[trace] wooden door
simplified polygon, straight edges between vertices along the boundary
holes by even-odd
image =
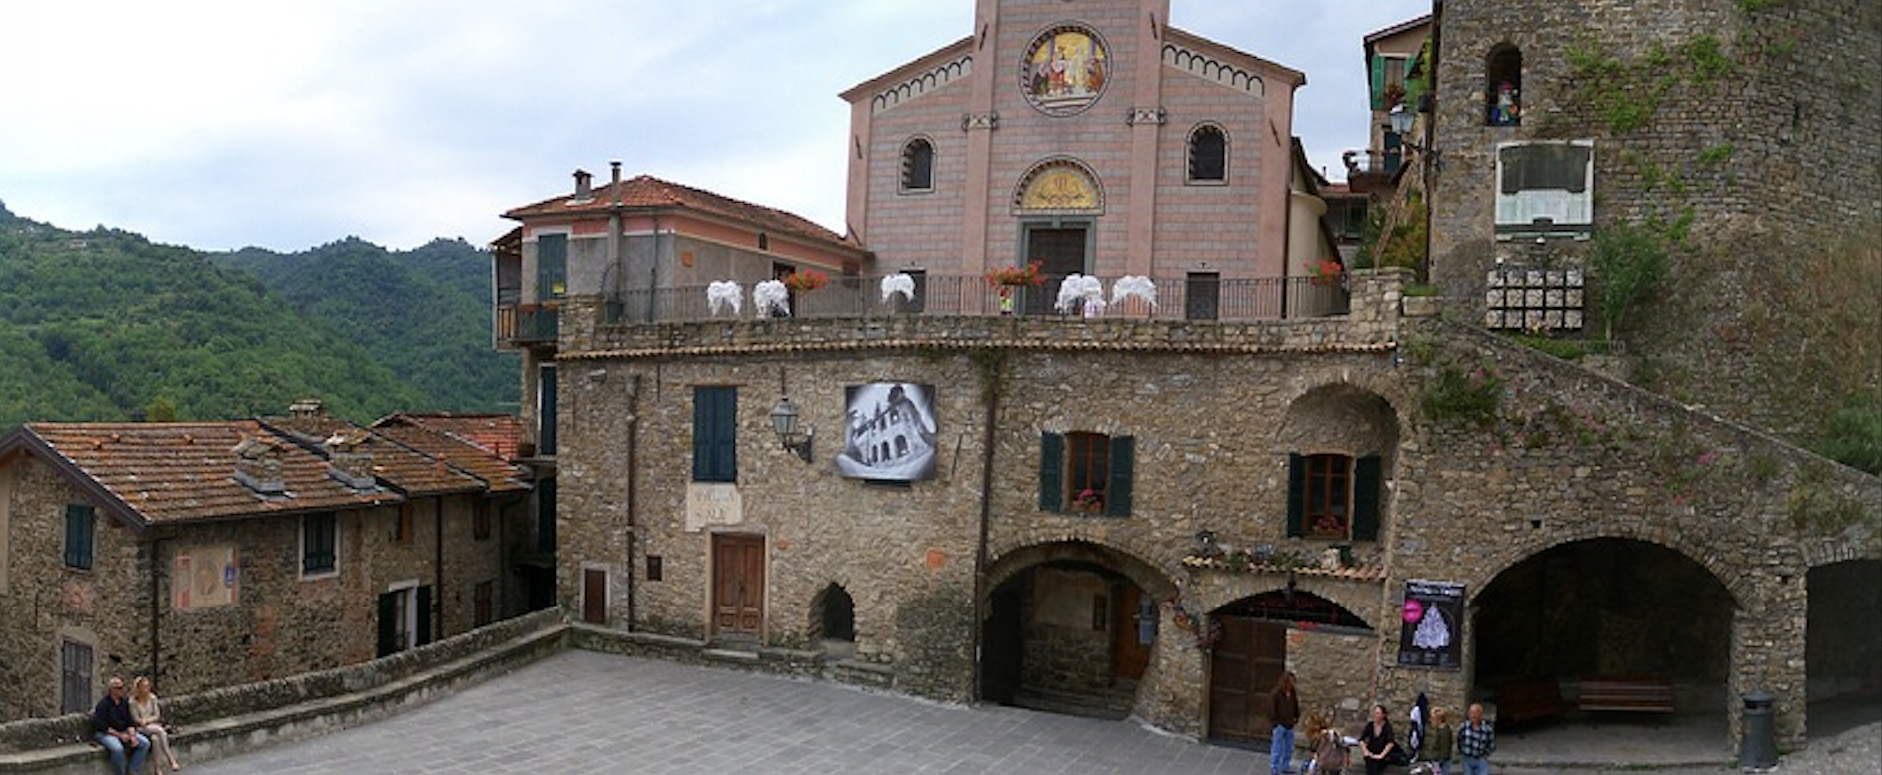
[[[1114,676],[1121,679],[1140,679],[1146,670],[1154,637],[1157,611],[1153,604],[1146,611],[1141,590],[1133,583],[1124,583],[1114,592],[1113,599],[1116,607],[1112,620],[1114,624]]]
[[[764,587],[764,540],[762,536],[721,534],[713,536],[713,634],[756,638],[761,635]]]
[[[607,582],[607,572],[602,569],[591,568],[583,570],[583,593],[582,614],[584,623],[605,624],[607,619],[607,602],[606,598]]]
[[[1286,625],[1241,617],[1226,617],[1221,620],[1222,635],[1216,644],[1211,659],[1209,737],[1228,740],[1264,740],[1271,734],[1268,706],[1271,691],[1285,669],[1286,647]]]
[[[1023,312],[1027,314],[1052,314],[1058,290],[1058,281],[1071,273],[1086,273],[1085,261],[1087,230],[1082,227],[1069,228],[1036,228],[1028,230],[1025,262],[1042,261],[1041,274],[1048,279],[1045,284],[1026,289]]]

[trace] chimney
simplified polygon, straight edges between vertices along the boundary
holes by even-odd
[[[271,436],[258,436],[245,438],[230,450],[236,456],[234,476],[237,482],[264,496],[282,496],[286,491],[282,473],[281,443]]]
[[[367,430],[359,428],[338,430],[323,443],[329,462],[328,476],[356,490],[370,490],[375,488],[373,454],[365,445],[371,434]]]
[[[302,436],[316,436],[328,422],[328,417],[321,400],[316,398],[303,398],[292,403],[288,408],[289,416],[286,424],[289,429]]]
[[[612,173],[611,177],[613,186],[618,187],[622,179],[622,162],[618,160],[610,162],[611,169]]]
[[[574,197],[578,199],[585,199],[592,196],[592,175],[586,171],[578,168],[574,173],[575,187]]]

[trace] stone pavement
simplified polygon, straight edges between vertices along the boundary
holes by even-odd
[[[844,686],[576,650],[569,650],[384,721],[215,761],[183,761],[189,775],[356,773],[391,774],[624,772],[658,774],[728,773],[877,775],[1078,773],[1155,774],[1224,773],[1266,775],[1266,753],[1197,743],[1148,730],[1130,721],[1103,721],[1000,707],[951,706]],[[1779,773],[1877,773],[1876,724],[1848,730],[1845,745],[1819,746],[1785,762]],[[1634,767],[1565,766],[1498,766],[1496,775],[1554,775],[1640,771]],[[1736,767],[1699,766],[1657,770],[1666,775],[1737,775]]]

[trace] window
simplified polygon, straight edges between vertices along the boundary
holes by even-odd
[[[926,138],[916,138],[909,141],[903,148],[901,160],[901,191],[905,193],[912,192],[929,192],[933,190],[934,147]]]
[[[1500,239],[1511,239],[1519,235],[1562,233],[1584,235],[1591,232],[1593,211],[1593,140],[1503,143],[1497,147],[1497,179],[1495,227]]]
[[[408,502],[399,505],[397,512],[397,518],[394,537],[397,543],[410,545],[413,538],[413,514],[414,506]]]
[[[1378,456],[1355,457],[1342,454],[1290,454],[1287,529],[1288,536],[1314,539],[1376,541],[1379,527],[1381,460]]]
[[[93,649],[89,644],[72,640],[61,640],[61,672],[60,679],[61,713],[66,714],[90,711],[93,706],[91,694],[94,683],[94,672]]]
[[[1188,182],[1226,182],[1227,146],[1226,135],[1220,127],[1213,125],[1204,125],[1196,128],[1190,135],[1188,153]]]
[[[332,574],[337,571],[336,555],[337,549],[337,518],[333,512],[307,514],[302,517],[302,567],[301,572],[303,576],[316,576]]]
[[[540,234],[537,239],[537,262],[538,270],[537,301],[542,302],[560,299],[567,295],[567,270],[568,236],[564,234]]]
[[[1066,434],[1042,433],[1039,505],[1041,511],[1129,516],[1131,512],[1132,484],[1134,461],[1134,436],[1114,436],[1085,432],[1075,432]]]
[[[1519,48],[1506,44],[1492,48],[1486,59],[1486,81],[1484,91],[1486,126],[1516,126],[1520,124],[1521,111],[1522,55]]]
[[[84,570],[92,570],[96,521],[94,507],[83,504],[70,504],[66,506],[65,525],[64,565],[69,568]]]
[[[382,657],[431,642],[431,587],[411,585],[413,582],[404,582],[405,586],[381,594],[378,599],[378,635],[377,656]]]
[[[472,524],[473,539],[479,541],[491,539],[492,535],[491,503],[484,500],[477,500],[473,506]]]
[[[701,387],[694,388],[693,457],[693,480],[697,482],[715,482],[732,483],[737,481],[736,437],[736,387]]]

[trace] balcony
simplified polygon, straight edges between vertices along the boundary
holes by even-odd
[[[761,319],[765,317],[870,319],[907,316],[1034,317],[1209,321],[1262,321],[1342,315],[1348,311],[1349,295],[1341,284],[1302,278],[1231,279],[1165,278],[1155,280],[1155,304],[1134,296],[1103,305],[1103,310],[1075,309],[1066,313],[1056,309],[1058,280],[1035,286],[990,286],[982,276],[915,276],[913,298],[896,294],[884,297],[881,277],[836,278],[827,286],[810,292],[794,292],[789,299],[789,314],[761,313],[751,299],[751,286],[741,287],[741,307],[735,311],[726,306],[714,311],[705,286],[696,286],[622,291],[603,296],[599,319],[603,325],[621,325]]]
[[[555,307],[531,303],[525,304],[515,302],[513,294],[500,294],[494,318],[496,343],[501,347],[523,347],[555,344],[559,334],[559,310]]]

